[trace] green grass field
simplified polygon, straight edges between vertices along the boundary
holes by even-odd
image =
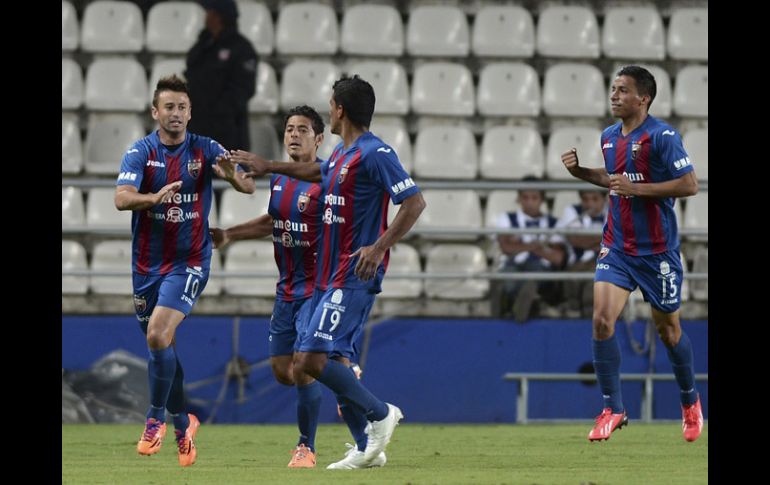
[[[407,484],[704,484],[708,482],[708,433],[706,424],[700,439],[692,444],[682,439],[680,422],[647,425],[632,421],[629,426],[615,432],[608,442],[590,443],[585,439],[592,423],[568,424],[493,425],[426,425],[404,424],[398,427],[387,451],[388,462],[384,468],[357,470],[325,470],[326,465],[342,458],[351,437],[344,425],[321,425],[317,435],[318,464],[316,469],[288,469],[289,451],[296,443],[296,427],[289,425],[203,425],[197,435],[198,460],[192,467],[182,468],[177,464],[176,449],[171,427],[161,451],[152,457],[138,456],[135,447],[142,425],[62,425],[62,484],[238,484],[242,483],[313,484],[363,484],[374,483]]]

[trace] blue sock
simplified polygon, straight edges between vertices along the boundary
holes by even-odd
[[[388,408],[385,403],[377,398],[363,386],[349,367],[335,360],[328,360],[326,365],[318,379],[321,382],[332,390],[336,394],[345,398],[356,405],[361,408],[369,421],[379,421],[385,418],[388,413]]]
[[[322,400],[321,385],[317,380],[311,383],[303,386],[296,386],[298,398],[297,407],[297,417],[300,434],[298,445],[303,444],[314,452],[315,450],[314,444],[319,417],[321,400]]]
[[[188,415],[185,411],[185,398],[183,386],[184,375],[182,366],[177,357],[176,364],[176,370],[167,402],[166,409],[172,417],[175,429],[184,433],[189,425],[189,419]]]
[[[697,401],[698,395],[695,385],[693,358],[693,353],[690,339],[683,330],[679,342],[673,347],[667,347],[668,356],[673,368],[673,372],[680,388],[680,400],[683,405],[692,405]]]
[[[165,409],[169,394],[173,381],[176,369],[176,358],[174,348],[170,346],[163,349],[149,351],[150,357],[148,368],[150,395],[150,408],[147,414],[147,419],[154,418],[165,423]]]
[[[368,421],[362,410],[354,404],[341,396],[337,395],[337,399],[343,419],[347,425],[356,444],[359,451],[365,451],[367,443],[367,435],[365,431]]]
[[[620,367],[621,361],[620,348],[615,335],[606,340],[593,340],[593,362],[598,381],[603,395],[604,403],[604,408],[608,407],[612,409],[613,414],[623,413],[624,409],[622,402],[622,397],[620,379]]]

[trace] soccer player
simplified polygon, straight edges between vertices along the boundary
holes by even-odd
[[[226,179],[240,192],[253,193],[256,183],[241,170],[237,172],[221,158],[228,156],[224,148],[214,140],[187,132],[187,125],[191,117],[191,104],[185,82],[174,75],[159,79],[154,93],[151,111],[160,128],[134,143],[123,156],[115,196],[117,210],[132,210],[132,258],[135,313],[146,336],[149,353],[148,371],[151,402],[144,431],[137,445],[137,451],[144,456],[159,452],[166,431],[165,414],[167,409],[173,418],[178,448],[178,458],[181,466],[189,466],[195,462],[197,454],[193,440],[200,422],[195,416],[184,412],[183,370],[175,351],[174,338],[176,328],[191,310],[207,283],[210,268],[211,242],[208,232],[208,219],[213,194],[211,182],[214,173]]]
[[[367,435],[357,437],[357,446],[350,449],[343,460],[331,464],[328,468],[350,469],[377,466],[396,426],[403,416],[399,407],[382,401],[365,388],[350,368],[333,357],[341,356],[349,358],[357,352],[356,345],[386,271],[390,248],[411,228],[425,207],[425,202],[418,188],[402,167],[394,150],[368,130],[375,106],[375,95],[372,86],[358,76],[341,78],[334,83],[330,107],[331,132],[342,137],[329,160],[320,164],[303,164],[268,161],[254,154],[238,150],[232,151],[232,160],[251,170],[250,174],[278,173],[309,181],[321,182],[323,208],[321,213],[322,231],[318,245],[317,276],[308,331],[301,339],[296,365],[334,391],[342,405],[343,415],[351,409],[354,415],[366,418]],[[387,209],[390,198],[400,208],[391,226],[387,226]]]
[[[673,198],[697,194],[698,185],[692,164],[682,144],[680,135],[669,125],[649,115],[648,110],[656,95],[656,81],[649,71],[638,66],[626,66],[619,70],[612,84],[610,97],[612,114],[622,120],[604,130],[600,141],[606,168],[581,168],[575,148],[561,154],[562,162],[573,176],[610,190],[609,211],[595,272],[593,326],[593,360],[604,401],[604,408],[587,438],[592,441],[609,439],[612,432],[629,422],[622,402],[620,377],[620,349],[614,333],[615,324],[631,292],[638,286],[651,306],[653,320],[667,350],[680,391],[683,419],[683,436],[688,441],[695,441],[700,435],[703,423],[700,399],[695,385],[691,342],[681,327],[679,317],[680,293],[683,276]]]
[[[269,342],[270,360],[274,376],[282,384],[296,386],[298,398],[297,415],[300,437],[288,467],[305,468],[316,466],[315,439],[321,400],[320,384],[311,376],[303,373],[293,363],[294,353],[299,344],[298,335],[303,333],[307,324],[315,280],[315,256],[321,221],[319,216],[320,184],[303,181],[284,175],[271,176],[270,186],[271,194],[268,213],[226,229],[214,228],[210,230],[215,248],[222,249],[232,241],[257,239],[272,235],[276,264],[279,270],[279,279],[276,286],[276,298],[270,323]],[[323,141],[324,123],[320,115],[310,106],[298,106],[288,111],[284,121],[284,145],[292,163],[321,164],[315,153]]]

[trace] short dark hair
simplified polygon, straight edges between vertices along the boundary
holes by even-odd
[[[533,175],[528,175],[523,177],[521,181],[524,182],[542,182],[542,179]],[[517,190],[519,193],[523,191],[535,191],[539,192],[543,200],[545,200],[546,193],[544,189],[532,189],[525,188]]]
[[[156,86],[153,96],[152,103],[153,107],[158,108],[158,99],[160,92],[165,91],[180,92],[189,95],[187,84],[186,82],[175,74],[160,78]]]
[[[361,78],[357,74],[352,77],[344,76],[335,82],[333,86],[333,98],[336,104],[344,107],[347,116],[354,125],[367,128],[370,126],[371,121],[374,111],[376,100],[374,90],[370,83]]]
[[[615,77],[624,76],[629,76],[635,80],[637,91],[642,95],[650,95],[650,101],[647,107],[648,112],[656,95],[657,89],[655,78],[648,70],[642,67],[634,65],[623,66],[617,73]]]
[[[308,118],[311,122],[311,127],[316,135],[323,134],[325,125],[322,118],[314,108],[306,105],[298,105],[288,111],[284,119],[283,127],[285,131],[289,119],[293,116],[302,116]]]

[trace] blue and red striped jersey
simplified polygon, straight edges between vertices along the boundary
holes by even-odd
[[[276,294],[279,299],[286,301],[292,301],[312,296],[315,282],[316,254],[320,230],[319,203],[322,185],[298,180],[285,175],[273,174],[270,182],[271,194],[268,212],[273,218],[273,236],[275,261],[279,270],[279,278],[276,288]],[[323,162],[317,158],[316,163]]]
[[[360,248],[372,245],[387,228],[387,212],[390,199],[396,205],[420,191],[402,166],[394,150],[371,132],[360,135],[345,151],[342,142],[336,146],[329,160],[321,164],[323,203],[321,216],[322,232],[318,248],[317,271],[317,288],[325,291],[328,287],[366,289],[373,293],[379,293],[389,258],[389,250],[378,268],[375,278],[366,282],[362,281],[353,273],[358,259],[349,256]]]
[[[188,267],[209,269],[212,245],[208,229],[208,217],[212,202],[212,167],[216,162],[216,157],[226,152],[224,148],[214,140],[188,132],[183,143],[170,150],[162,144],[156,131],[134,143],[124,155],[116,185],[134,185],[140,193],[157,193],[164,185],[181,180],[182,186],[169,203],[159,204],[144,210],[135,210],[132,214],[132,260],[134,273],[160,275],[182,270]]]
[[[601,146],[608,174],[624,174],[634,183],[655,183],[673,180],[693,171],[693,167],[683,146],[680,134],[665,122],[648,115],[642,124],[626,136],[622,135],[620,122],[605,129],[601,136]],[[675,197],[649,198],[619,196],[611,192],[609,200],[609,213],[604,229],[602,245],[636,256],[650,255],[679,249],[678,231],[674,208]]]

